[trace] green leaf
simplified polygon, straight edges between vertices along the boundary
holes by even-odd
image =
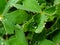
[[[53,21],[56,16],[52,15],[49,16],[48,14],[48,22]]]
[[[14,25],[11,21],[10,23],[10,20],[5,18],[2,22],[3,22],[4,27],[7,34],[12,34],[14,31]]]
[[[55,43],[49,40],[45,39],[41,41],[39,45],[55,45]]]
[[[6,4],[6,0],[0,0],[0,16],[2,14]]]
[[[28,17],[29,15],[24,11],[21,10],[19,11],[14,15],[18,16],[16,18],[16,22],[17,24],[21,24],[25,23],[28,19]],[[15,15],[18,14],[20,15]]]
[[[0,45],[60,45],[60,32],[59,34],[60,30],[59,32],[60,28],[60,15],[59,17],[60,13],[60,0],[48,0],[50,1],[46,0],[0,0]]]
[[[49,15],[54,15],[56,12],[56,8],[57,7],[54,6],[50,7],[46,9],[45,8],[45,13]]]
[[[16,25],[15,30],[15,35],[8,40],[7,41],[8,44],[11,45],[28,45],[28,43],[27,42],[23,31],[19,25]]]
[[[5,32],[2,22],[0,22],[0,36],[2,36],[6,33]]]
[[[58,31],[54,37],[53,35],[53,40],[56,44],[60,44],[60,31],[59,32]],[[60,30],[59,28],[58,30]]]
[[[0,36],[3,36],[5,33],[5,29],[2,27],[0,27]]]
[[[18,4],[14,4],[14,8],[15,7],[18,9],[20,9],[28,11],[40,13],[41,10],[39,4],[38,6],[38,2],[35,0],[24,0],[23,3],[23,5]],[[30,4],[30,5],[29,6],[29,4]]]
[[[12,6],[14,4],[18,2],[20,0],[9,0],[6,5],[2,15],[6,15],[6,14]]]
[[[16,29],[17,27],[16,32],[16,37],[20,44],[21,45],[28,45],[28,44],[23,31],[21,27],[19,25],[15,25],[17,26]],[[18,39],[18,37],[19,37],[19,38]]]
[[[30,27],[29,27],[32,22],[34,22],[33,16],[32,18],[25,23],[22,25],[24,26],[22,26],[24,31],[27,32],[25,31],[30,31]],[[31,27],[32,27],[32,26],[31,25]]]
[[[59,15],[60,15],[60,5],[59,3],[56,7],[56,14]]]
[[[5,16],[2,22],[3,22],[3,23],[6,33],[10,34],[14,32],[14,26],[17,22],[17,24],[21,24],[25,22],[26,21],[28,16],[25,11],[19,10],[9,13],[6,15]]]
[[[28,15],[25,11],[21,10],[17,10],[15,11],[14,11],[10,13],[7,14],[6,17],[11,20],[12,18],[12,22],[14,22],[18,24],[22,24],[28,19]]]
[[[41,33],[43,29],[45,26],[45,24],[48,18],[47,17],[45,14],[42,14],[40,17],[40,21],[39,19],[40,23],[38,25],[37,30],[36,28],[35,33]]]

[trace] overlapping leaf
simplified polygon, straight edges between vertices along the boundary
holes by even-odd
[[[3,22],[1,23],[0,24],[0,45],[59,45],[60,43],[60,33],[59,32],[57,34],[57,31],[59,31],[60,28],[60,20],[59,22],[60,18],[60,15],[59,17],[60,13],[60,0],[48,0],[50,1],[46,0],[7,0],[9,1],[5,0],[0,0],[0,16],[1,14],[0,18],[0,22]],[[53,22],[52,26],[48,29],[46,29],[45,24],[48,25],[45,23],[50,21],[54,21]],[[14,8],[18,8],[12,12],[8,12],[10,11],[12,7]],[[48,39],[45,37],[49,37],[52,33],[56,36],[50,36],[52,37],[48,38],[50,40],[46,40]],[[26,34],[26,38],[25,39],[25,35],[23,34]],[[4,38],[6,38],[5,34],[6,36],[7,34],[7,39]],[[27,37],[28,41],[28,43],[26,39]],[[48,27],[50,24],[47,26]],[[56,33],[53,32],[55,32],[56,30]],[[20,10],[17,10],[18,9]],[[40,34],[37,34],[38,33]]]
[[[7,43],[5,44],[10,45],[28,45],[27,41],[25,37],[24,33],[22,29],[19,25],[16,25],[15,30],[15,35],[8,40],[7,39]]]
[[[2,22],[3,22],[3,23],[6,33],[10,34],[14,32],[14,27],[15,23],[21,24],[25,22],[27,20],[27,16],[28,16],[26,13],[26,12],[20,10],[16,10],[18,11],[15,11],[6,15],[5,16]]]

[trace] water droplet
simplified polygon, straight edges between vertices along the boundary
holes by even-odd
[[[37,27],[38,26],[33,27],[36,29]]]
[[[45,27],[44,24],[43,27]]]
[[[39,33],[39,30],[36,30],[35,33]]]

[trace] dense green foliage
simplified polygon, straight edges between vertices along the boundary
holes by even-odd
[[[0,45],[60,45],[60,0],[0,0]]]

